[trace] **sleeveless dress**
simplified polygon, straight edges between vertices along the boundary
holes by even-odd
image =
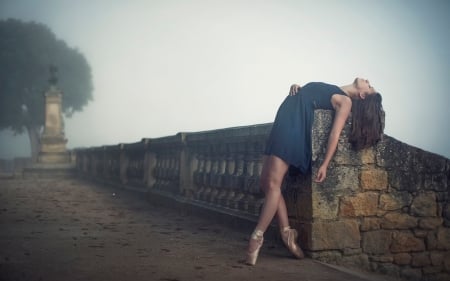
[[[312,152],[311,135],[315,109],[326,109],[333,110],[331,99],[332,95],[336,94],[347,95],[337,86],[320,82],[311,82],[302,87],[296,95],[291,96],[287,96],[279,108],[268,139],[265,151],[265,155],[274,155],[279,157],[293,167],[299,170],[303,174],[310,172]]]

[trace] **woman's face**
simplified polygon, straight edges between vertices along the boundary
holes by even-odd
[[[369,80],[361,78],[356,78],[353,83],[355,87],[358,91],[361,98],[365,98],[366,95],[368,95],[376,93],[376,91],[370,84]]]

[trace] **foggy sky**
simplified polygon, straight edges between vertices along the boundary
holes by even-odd
[[[368,78],[373,86],[383,95],[383,103],[386,113],[386,134],[416,147],[450,157],[450,94],[447,89],[450,76],[450,0],[389,0],[367,1],[356,0],[288,1],[183,1],[179,0],[137,1],[0,0],[0,19],[13,18],[44,23],[60,38],[83,53],[91,65],[94,85],[94,101],[66,122],[65,130],[69,148],[135,142],[144,137],[154,138],[184,132],[205,130],[272,122],[279,105],[287,94],[291,83],[304,84],[311,81],[322,81],[339,85],[350,84],[356,76]],[[0,139],[0,158],[14,150],[10,138],[4,134]]]

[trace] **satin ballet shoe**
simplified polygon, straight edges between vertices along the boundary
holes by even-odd
[[[284,228],[280,230],[281,236],[282,239],[285,245],[288,249],[296,258],[300,259],[304,258],[304,254],[303,252],[297,243],[298,234],[296,230],[289,227],[284,227]]]
[[[254,242],[258,243],[258,244],[257,248],[253,251],[251,253],[248,249],[247,253],[246,264],[251,265],[255,265],[261,248],[263,243],[263,232],[259,230],[255,230],[251,235],[249,243],[253,241]]]

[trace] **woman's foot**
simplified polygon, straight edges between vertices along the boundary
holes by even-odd
[[[247,253],[246,264],[251,265],[255,265],[257,260],[260,249],[263,243],[263,232],[259,230],[255,230],[252,234],[250,238]]]
[[[280,230],[281,236],[282,239],[285,245],[289,250],[296,258],[300,259],[304,258],[304,254],[300,247],[298,246],[297,242],[298,234],[296,230],[292,229],[288,226]]]

